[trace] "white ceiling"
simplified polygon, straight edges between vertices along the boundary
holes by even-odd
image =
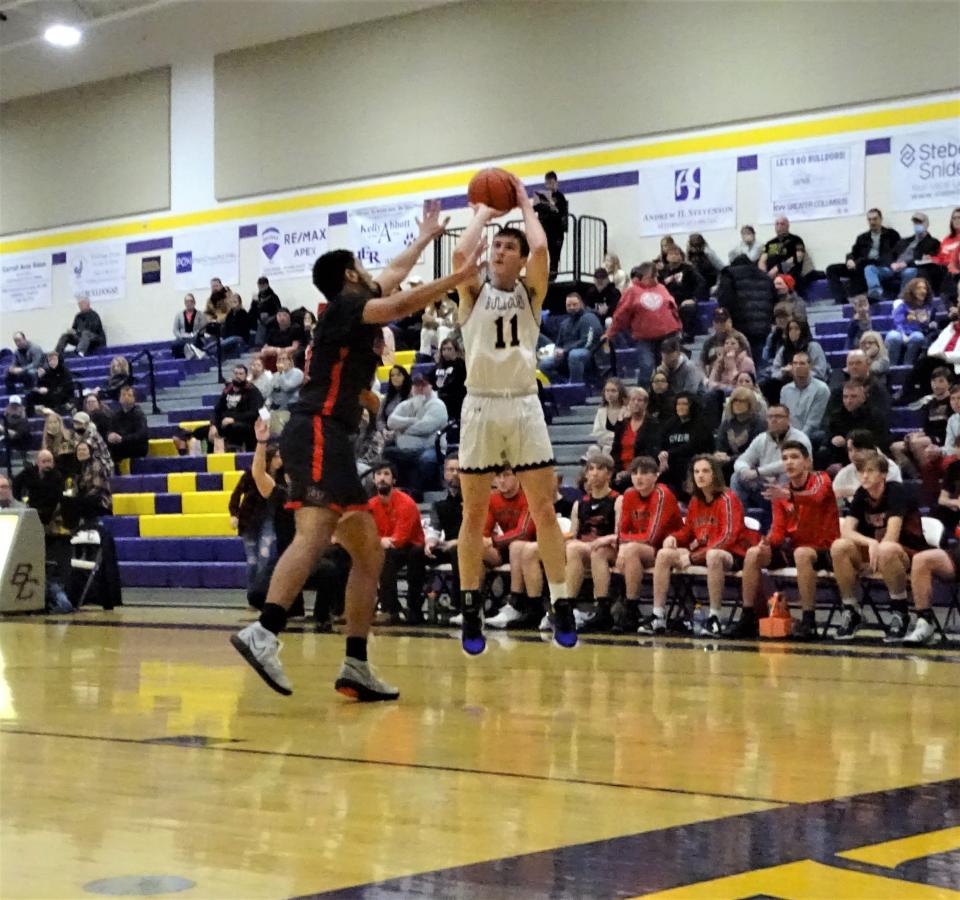
[[[182,59],[213,54],[403,14],[447,3],[453,0],[5,0],[0,0],[0,9],[8,18],[0,23],[0,100],[32,95],[166,65]],[[57,22],[76,25],[85,31],[80,46],[66,51],[49,46],[41,37],[46,27]]]

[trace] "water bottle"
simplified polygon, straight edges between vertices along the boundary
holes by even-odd
[[[693,634],[697,636],[704,634],[707,620],[706,613],[701,604],[697,603],[694,610],[692,619],[693,629]]]

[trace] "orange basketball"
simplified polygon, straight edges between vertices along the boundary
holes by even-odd
[[[501,212],[509,211],[516,206],[516,191],[511,177],[505,170],[497,168],[488,168],[480,171],[470,180],[468,187],[468,200],[473,203],[481,203]]]

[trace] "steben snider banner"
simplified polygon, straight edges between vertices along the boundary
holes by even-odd
[[[893,209],[907,211],[935,207],[954,207],[960,204],[960,119],[940,129],[909,134],[897,134],[892,138],[890,160]]]
[[[862,214],[864,210],[864,162],[865,154],[863,140],[858,142],[808,145],[758,155],[759,193],[758,203],[759,221],[768,224],[781,215],[794,220],[821,219]]]
[[[736,227],[736,191],[737,161],[736,156],[718,159],[691,160],[664,166],[641,168],[638,173],[638,187],[640,236],[648,236],[716,230]]]

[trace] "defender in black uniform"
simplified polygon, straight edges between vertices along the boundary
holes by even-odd
[[[346,591],[347,638],[346,657],[334,687],[342,694],[363,701],[398,699],[399,691],[378,679],[367,665],[366,642],[376,601],[383,551],[356,469],[351,439],[358,426],[363,406],[376,413],[380,398],[370,390],[381,355],[382,325],[421,310],[461,283],[476,279],[482,246],[454,274],[408,291],[394,293],[422,253],[444,229],[448,220],[439,222],[439,201],[426,202],[417,240],[373,279],[349,250],[332,251],[317,259],[313,272],[314,284],[330,301],[319,321],[307,357],[307,378],[281,439],[281,452],[289,485],[289,504],[295,511],[296,537],[277,563],[260,619],[233,636],[230,641],[270,687],[285,696],[293,691],[279,660],[277,635],[284,629],[288,610],[334,534],[353,560]]]

